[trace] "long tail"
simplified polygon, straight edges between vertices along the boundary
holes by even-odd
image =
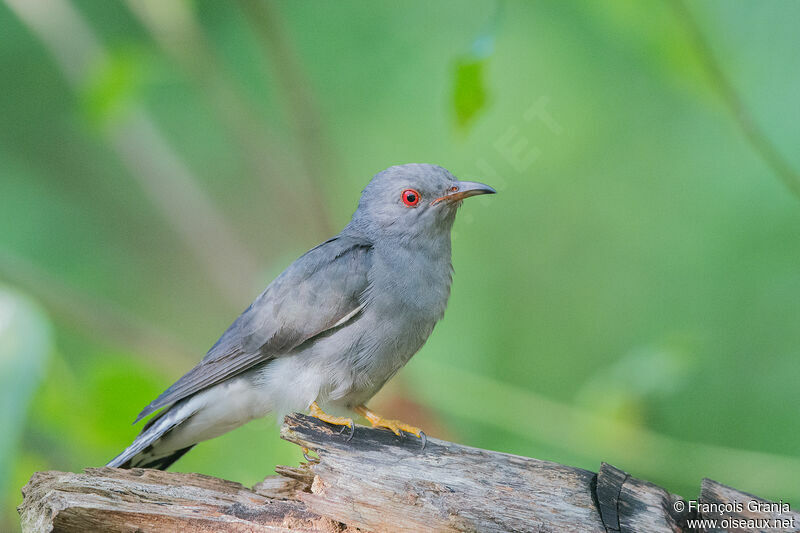
[[[156,444],[161,439],[170,431],[189,419],[196,411],[184,402],[179,402],[147,422],[142,431],[136,438],[133,443],[120,454],[109,462],[106,466],[124,468],[153,468],[161,470],[165,470],[192,448],[194,445],[171,451],[159,453]]]

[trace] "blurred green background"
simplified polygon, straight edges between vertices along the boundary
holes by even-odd
[[[0,530],[14,530],[21,488],[35,470],[99,467],[128,445],[139,429],[129,425],[139,410],[192,365],[272,278],[301,253],[339,230],[349,220],[361,189],[373,174],[394,163],[440,163],[462,178],[484,180],[502,193],[466,203],[455,225],[453,248],[455,278],[449,310],[425,347],[375,400],[374,406],[449,440],[598,470],[602,460],[687,497],[696,497],[703,476],[767,497],[800,504],[800,205],[796,170],[800,165],[800,64],[797,53],[798,2],[468,2],[283,2],[8,0],[0,4],[0,258],[0,480],[3,499]],[[194,449],[174,469],[201,472],[251,484],[301,457],[297,448],[279,440],[275,420],[258,421]]]

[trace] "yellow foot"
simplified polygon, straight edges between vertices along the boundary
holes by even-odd
[[[311,416],[312,416],[330,424],[345,426],[354,429],[353,419],[349,418],[334,416],[326,413],[318,406],[316,402],[312,402],[309,407]]]
[[[395,435],[402,436],[401,431],[405,431],[423,439],[423,448],[425,447],[426,439],[425,433],[419,428],[407,424],[398,420],[385,419],[370,410],[364,405],[355,408],[355,412],[365,417],[371,423],[373,427],[383,427],[391,430]]]

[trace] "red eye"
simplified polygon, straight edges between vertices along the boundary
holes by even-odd
[[[409,207],[415,207],[419,203],[420,199],[420,194],[416,190],[412,189],[406,189],[401,193],[402,200],[405,205]]]

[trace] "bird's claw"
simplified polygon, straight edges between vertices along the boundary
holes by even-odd
[[[355,426],[354,424],[351,426],[343,425],[341,430],[339,432],[340,435],[343,435],[347,428],[350,427],[351,431],[349,435],[346,439],[346,442],[350,442],[352,439],[354,435],[355,431]]]
[[[318,457],[316,458],[309,456],[310,451],[309,448],[303,447],[302,448],[302,454],[306,461],[310,463],[318,463],[321,461]]]
[[[402,439],[406,438],[406,433],[413,434],[422,440],[422,447],[423,451],[427,442],[427,437],[423,431],[418,428],[405,423],[398,420],[386,419],[368,409],[367,407],[362,405],[357,407],[355,411],[369,420],[373,427],[382,427],[388,429]]]
[[[309,407],[311,416],[330,424],[343,426],[339,433],[342,434],[348,426],[352,430],[349,436],[346,440],[348,443],[352,438],[355,431],[355,424],[351,418],[338,417],[324,412],[317,404],[316,402],[312,402]]]
[[[382,426],[388,428],[399,437],[404,440],[407,438],[407,433],[413,435],[417,436],[422,441],[421,451],[425,449],[427,442],[427,436],[421,429],[409,427],[407,430],[406,427],[398,428],[397,429],[385,426]],[[417,429],[417,432],[410,430],[412,429]]]

